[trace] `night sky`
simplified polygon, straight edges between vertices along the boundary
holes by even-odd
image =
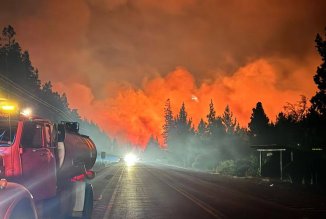
[[[253,108],[257,102],[261,101],[269,118],[273,120],[287,102],[294,103],[300,100],[300,95],[304,95],[309,99],[317,90],[312,78],[321,60],[315,49],[314,39],[317,33],[323,34],[326,26],[326,0],[320,0],[250,0],[167,0],[163,1],[145,0],[70,0],[66,1],[52,0],[12,0],[8,1],[0,0],[0,28],[10,24],[15,28],[17,34],[16,38],[23,48],[29,50],[33,66],[39,69],[40,77],[43,82],[50,80],[57,92],[66,92],[71,108],[77,108],[81,116],[94,121],[112,136],[128,140],[136,144],[144,145],[151,135],[159,136],[162,132],[164,101],[170,97],[174,114],[185,101],[187,111],[195,124],[208,113],[208,105],[211,98],[214,103],[219,116],[228,104],[242,126],[247,126]]]

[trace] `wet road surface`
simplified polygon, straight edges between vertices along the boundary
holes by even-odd
[[[322,195],[314,195],[301,192],[294,192],[286,188],[271,185],[267,183],[263,184],[248,180],[223,177],[212,174],[190,171],[172,167],[164,166],[157,166],[146,164],[136,164],[135,166],[127,167],[122,163],[114,165],[100,171],[93,182],[95,199],[93,217],[94,219],[111,218],[159,218],[252,218],[326,218],[326,198]]]

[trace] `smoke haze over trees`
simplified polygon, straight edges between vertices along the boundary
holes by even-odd
[[[186,110],[186,105],[182,104],[178,114],[174,117],[171,109],[172,101],[168,99],[164,107],[165,119],[163,136],[166,150],[159,150],[159,146],[156,142],[156,149],[153,156],[149,156],[153,148],[149,151],[145,150],[145,155],[152,161],[157,160],[180,166],[207,171],[216,171],[220,173],[235,175],[256,175],[260,174],[257,156],[251,146],[270,148],[280,147],[286,149],[281,160],[285,163],[283,170],[292,183],[301,183],[326,184],[326,177],[324,169],[326,162],[326,140],[325,136],[326,121],[326,40],[318,34],[316,38],[316,44],[317,50],[322,58],[322,63],[318,68],[314,80],[319,90],[311,99],[311,107],[308,107],[307,99],[304,95],[295,103],[287,103],[274,122],[267,117],[262,102],[258,102],[253,109],[247,129],[241,129],[228,104],[222,114],[217,116],[212,99],[207,110],[208,114],[205,119],[201,119],[197,127],[193,126],[191,117]],[[268,176],[279,177],[279,152],[270,152],[263,159],[261,174]]]

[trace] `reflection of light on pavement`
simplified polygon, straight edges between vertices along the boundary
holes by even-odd
[[[128,154],[124,157],[124,161],[126,162],[127,166],[133,166],[138,160],[138,158],[133,154],[130,153]]]
[[[126,167],[127,173],[133,172],[132,171],[134,170],[134,166],[132,165],[127,165],[127,169]]]

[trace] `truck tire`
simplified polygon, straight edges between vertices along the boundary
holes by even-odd
[[[91,219],[93,210],[93,188],[91,184],[87,183],[86,182],[85,193],[85,197],[84,208],[82,216],[82,219]]]

